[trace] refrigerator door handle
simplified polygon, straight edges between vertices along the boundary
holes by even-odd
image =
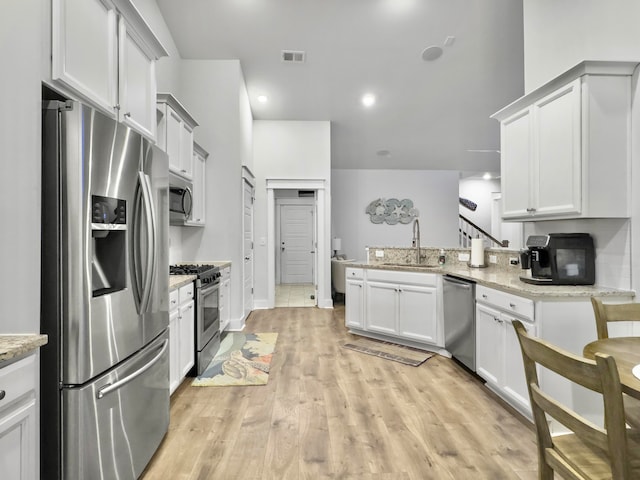
[[[108,384],[100,388],[96,393],[96,399],[102,399],[106,395],[120,388],[141,375],[151,368],[163,355],[167,349],[169,343],[168,339],[163,342],[160,352],[150,361],[142,367],[131,374],[120,380],[119,380],[112,384]]]
[[[141,188],[145,214],[145,218],[147,230],[147,240],[148,244],[146,249],[147,257],[146,270],[144,280],[144,284],[142,292],[141,307],[141,312],[146,311],[150,301],[154,279],[156,271],[156,222],[149,178],[144,172],[139,172],[139,177]]]

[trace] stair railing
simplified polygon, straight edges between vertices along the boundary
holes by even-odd
[[[509,247],[509,240],[498,240],[480,227],[472,222],[461,214],[459,214],[459,243],[460,247],[467,248],[471,248],[471,239],[476,238],[481,238],[486,241],[495,243],[499,247]],[[488,246],[492,246],[490,242]]]

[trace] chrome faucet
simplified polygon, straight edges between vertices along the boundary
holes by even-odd
[[[416,264],[420,264],[420,230],[419,223],[418,219],[415,219],[413,225],[413,233],[412,246],[416,248]]]

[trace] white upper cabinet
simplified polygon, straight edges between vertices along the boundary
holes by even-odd
[[[79,99],[91,104],[116,119],[130,126],[148,138],[155,140],[156,132],[155,105],[156,89],[155,60],[168,54],[130,0],[52,0],[52,81],[64,90],[76,95]]]
[[[170,171],[192,181],[194,175],[194,163],[193,130],[198,124],[179,101],[171,93],[157,93],[157,116],[158,146],[168,154]]]
[[[503,209],[503,218],[529,221],[550,219],[628,217],[630,213],[630,137],[631,76],[636,64],[627,62],[583,62],[559,77],[506,107],[491,117],[501,121],[501,174]]]
[[[205,185],[206,177],[206,161],[209,154],[197,143],[193,141],[193,204],[191,218],[186,224],[196,226],[205,226],[205,213],[206,191]]]

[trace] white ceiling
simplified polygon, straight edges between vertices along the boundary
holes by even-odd
[[[332,168],[379,169],[452,169],[464,171],[499,171],[499,125],[488,116],[524,94],[522,0],[156,0],[183,59],[239,59],[244,73],[254,118],[274,120],[330,120],[332,127]],[[305,50],[306,62],[302,64],[286,64],[281,61],[281,50]],[[442,47],[445,53],[438,59],[428,63],[421,58],[422,50],[431,45]],[[378,98],[375,106],[366,109],[360,102],[361,96],[369,91]],[[270,99],[264,105],[256,100],[262,93]],[[448,36],[456,37],[451,46],[443,45]],[[390,150],[389,156],[377,155],[380,150]],[[467,150],[489,150],[484,154]]]

